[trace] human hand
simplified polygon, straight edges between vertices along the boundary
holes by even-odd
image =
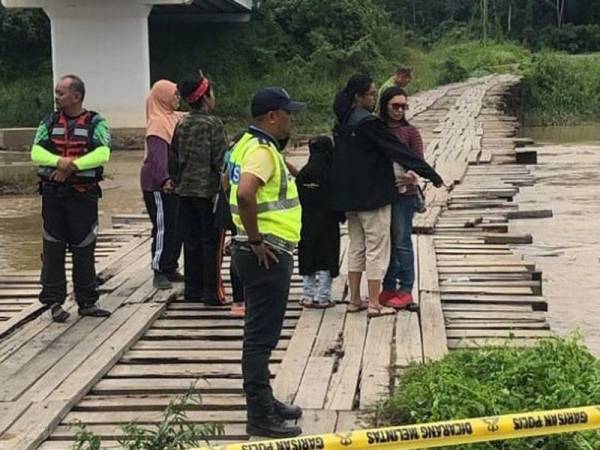
[[[70,171],[72,172],[74,167],[74,163],[73,162],[75,158],[71,157],[60,157],[57,163],[57,169],[60,171],[66,172]]]
[[[223,249],[223,254],[226,256],[231,256],[232,252],[232,249],[233,243],[231,239],[226,242],[225,243]]]
[[[396,187],[402,187],[416,184],[418,181],[418,177],[416,173],[412,171],[410,171],[398,176],[396,179]]]
[[[163,183],[162,190],[163,192],[167,194],[171,194],[175,192],[176,185],[175,184],[172,179],[168,179]]]
[[[279,263],[279,261],[274,252],[263,242],[257,245],[250,245],[253,251],[257,257],[259,266],[264,266],[267,270],[270,269],[270,262]]]
[[[50,178],[51,181],[62,183],[66,181],[69,177],[70,175],[71,174],[61,170],[56,169],[58,170],[53,171],[49,178]]]

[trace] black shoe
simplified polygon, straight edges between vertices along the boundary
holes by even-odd
[[[165,273],[167,280],[173,283],[181,283],[185,281],[184,275],[179,272],[179,271],[176,270],[172,272]]]
[[[276,414],[280,416],[283,420],[294,420],[299,419],[302,415],[302,408],[296,405],[288,405],[274,398],[273,399],[273,406]]]
[[[159,272],[155,272],[154,274],[153,281],[153,287],[160,290],[164,290],[171,289],[173,286],[171,282],[170,282],[165,274]]]
[[[111,312],[100,308],[95,305],[92,305],[88,307],[79,308],[78,312],[80,316],[94,317],[99,318],[109,317],[111,314]]]
[[[69,313],[62,308],[62,305],[57,303],[58,304],[54,304],[50,307],[50,311],[51,315],[53,321],[57,323],[63,323],[67,321],[70,316],[70,313]]]
[[[288,425],[279,415],[272,413],[268,415],[258,418],[248,418],[246,429],[247,434],[251,436],[255,436],[273,438],[289,438],[298,436],[302,434],[302,430],[299,426],[293,425]]]

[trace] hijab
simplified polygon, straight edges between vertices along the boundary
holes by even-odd
[[[333,143],[330,137],[321,135],[313,138],[309,141],[309,148],[310,154],[308,162],[302,169],[298,175],[297,180],[297,184],[312,183],[322,184],[327,182],[330,168],[333,149]]]
[[[146,110],[147,122],[146,137],[151,136],[156,136],[164,140],[170,144],[172,140],[175,128],[179,120],[184,114],[174,110],[172,104],[173,97],[177,91],[177,85],[171,81],[165,80],[158,80],[152,87],[146,99]]]

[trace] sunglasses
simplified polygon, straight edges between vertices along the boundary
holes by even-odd
[[[392,102],[391,107],[394,111],[397,111],[401,110],[405,111],[409,109],[409,105],[408,104],[398,103],[393,103]]]

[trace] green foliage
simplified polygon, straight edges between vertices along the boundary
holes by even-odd
[[[525,70],[524,85],[524,107],[530,117],[529,121],[535,124],[544,124],[555,125],[571,123],[582,120],[592,120],[600,117],[600,69],[600,57],[579,57],[549,53],[536,54],[531,63]]]
[[[545,48],[554,49],[567,52],[574,54],[586,53],[600,50],[600,25],[579,25],[567,24],[560,28],[550,27],[543,28],[540,33],[539,45]]]
[[[123,427],[125,436],[117,442],[125,450],[186,450],[190,448],[202,447],[202,444],[208,444],[209,439],[223,435],[224,431],[222,425],[211,423],[196,425],[188,422],[186,413],[186,409],[201,403],[201,399],[190,392],[185,395],[170,402],[164,412],[162,422],[151,427],[141,427],[133,422]],[[101,439],[96,436],[83,425],[79,425],[74,450],[100,450],[102,444]]]
[[[0,83],[0,106],[0,127],[30,127],[37,126],[44,115],[52,110],[53,100],[52,94],[53,90],[51,74],[45,76],[23,77],[16,77],[15,81]]]
[[[600,361],[591,355],[578,336],[564,339],[560,338],[541,341],[535,347],[523,349],[506,347],[452,352],[441,361],[412,367],[399,377],[395,393],[391,398],[375,406],[371,412],[371,423],[377,426],[387,426],[481,417],[532,411],[594,405],[600,404]],[[531,439],[493,442],[452,448],[475,449],[529,450],[538,449],[552,450],[600,448],[600,432],[591,432],[575,435],[562,435]]]

